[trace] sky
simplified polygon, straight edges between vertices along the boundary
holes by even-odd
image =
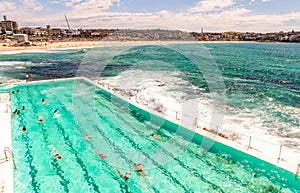
[[[44,27],[49,24],[53,27],[68,28],[64,17],[67,15],[71,28],[75,29],[82,28],[112,28],[151,29],[168,29],[200,32],[202,27],[205,32],[222,32],[226,31],[255,32],[268,32],[289,31],[293,30],[300,31],[300,0],[0,0],[0,15],[6,15],[8,19],[17,21],[21,27],[35,27],[39,26]]]

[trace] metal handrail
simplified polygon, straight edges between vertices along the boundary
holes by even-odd
[[[298,180],[296,181],[300,180],[300,163],[298,163],[296,172],[295,173],[295,180]]]
[[[222,131],[227,131],[225,130],[224,130],[216,124],[213,124],[209,122],[199,119],[199,118],[189,114],[184,114],[178,111],[173,109],[167,108],[167,111],[175,113],[174,116],[176,121],[179,121],[184,116],[192,118],[194,118],[194,120],[191,124],[197,128],[199,128],[198,122],[200,122],[205,123],[209,125],[208,128],[211,127],[215,127],[217,128],[217,132],[212,132],[215,129],[206,129],[206,127],[202,128],[209,132],[211,132],[214,134],[222,137],[223,136],[218,134],[222,133]],[[229,131],[239,136],[249,137],[248,144],[246,144],[246,149],[248,150],[253,149],[253,144],[255,144],[251,141],[256,140],[270,145],[279,146],[279,148],[278,157],[274,158],[275,160],[276,158],[277,163],[281,160],[282,156],[282,151],[285,146],[281,144],[274,143],[258,138],[242,133],[234,131]],[[108,83],[97,81],[98,85],[103,88],[107,87],[108,91],[110,88],[114,88]],[[300,182],[300,164],[299,162],[295,175],[295,176]],[[135,100],[138,104],[139,102],[137,99],[137,95],[135,96]],[[234,141],[234,139],[232,139],[226,138],[226,134],[225,137],[226,139]],[[164,112],[159,112],[157,113],[162,113],[164,116]],[[117,93],[113,93],[117,95],[119,94]]]
[[[18,169],[16,167],[13,151],[8,147],[5,147],[4,149],[4,153],[6,161],[8,161],[8,159],[7,152],[11,154],[13,162],[14,168],[14,169]]]

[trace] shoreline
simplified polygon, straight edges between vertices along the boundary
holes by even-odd
[[[257,42],[239,41],[185,41],[151,41],[116,41],[106,40],[103,40],[99,41],[71,41],[49,42],[39,42],[39,44],[35,46],[10,46],[8,45],[13,43],[1,42],[0,45],[0,53],[7,52],[21,51],[22,52],[37,50],[41,51],[42,50],[47,50],[68,49],[85,48],[100,47],[123,46],[129,46],[152,45],[159,45],[182,44],[195,44],[218,43],[255,43]],[[2,46],[5,45],[7,46]]]

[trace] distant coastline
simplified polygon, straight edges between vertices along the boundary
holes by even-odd
[[[41,50],[66,49],[79,49],[97,47],[123,46],[130,46],[153,45],[157,45],[180,44],[193,44],[216,43],[257,43],[257,41],[199,41],[195,40],[191,41],[187,40],[182,41],[174,40],[168,40],[160,41],[162,40],[155,41],[151,40],[147,41],[125,40],[127,41],[113,40],[103,40],[99,41],[64,41],[44,42],[40,42],[36,45],[24,46],[15,46],[16,42],[0,42],[0,53],[3,52],[1,53],[8,52],[6,53],[18,51],[23,52],[37,50],[43,51]]]

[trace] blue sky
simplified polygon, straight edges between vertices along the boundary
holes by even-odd
[[[199,31],[202,27],[207,31],[251,31],[262,32],[300,30],[300,0],[0,0],[0,15],[7,15],[9,19],[18,21],[21,26],[44,26],[48,24],[54,27],[67,27],[64,18],[65,13],[68,17],[72,28],[154,28],[177,29],[188,31]]]

